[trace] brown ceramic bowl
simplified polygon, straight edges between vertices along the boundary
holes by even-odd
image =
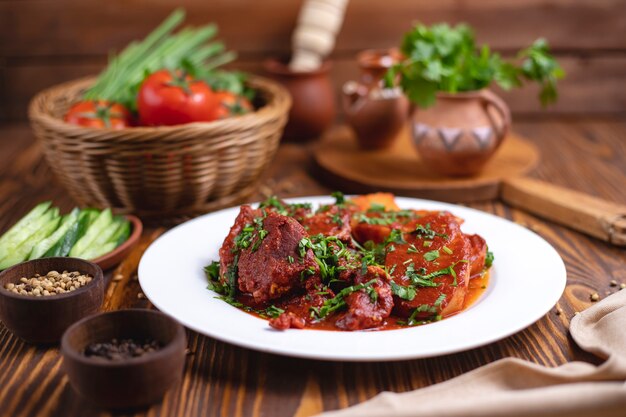
[[[287,88],[292,98],[292,104],[289,114],[289,119],[285,128],[283,137],[288,141],[299,142],[305,142],[319,137],[333,123],[336,114],[335,93],[330,77],[330,71],[332,66],[330,61],[325,61],[319,69],[306,72],[295,72],[290,70],[287,64],[287,60],[269,58],[263,62],[264,68],[267,75]]]
[[[158,402],[169,388],[181,378],[185,359],[186,338],[183,327],[173,319],[166,315],[157,311],[144,309],[130,309],[99,314],[83,319],[67,329],[61,340],[61,351],[63,358],[63,366],[75,391],[88,400],[103,408],[124,409],[141,407]],[[131,338],[137,340],[154,339],[164,346],[158,350],[139,357],[114,361],[105,359],[85,356],[83,352],[89,344],[107,342],[114,338],[119,339]]]
[[[131,215],[124,216],[131,222],[132,229],[129,238],[121,245],[116,248],[112,251],[91,261],[92,262],[98,264],[104,271],[118,264],[129,255],[130,251],[136,246],[141,236],[143,230],[143,226],[141,221],[138,217]]]
[[[17,336],[30,343],[53,343],[58,341],[64,332],[70,325],[84,317],[99,311],[104,297],[104,282],[102,269],[96,264],[77,258],[58,257],[38,259],[18,264],[0,273],[0,318],[7,328]],[[53,270],[60,271],[75,271],[91,275],[94,279],[89,283],[72,292],[44,297],[27,296],[13,293],[5,289],[5,283],[17,283],[23,277],[29,278],[37,274],[44,275]]]

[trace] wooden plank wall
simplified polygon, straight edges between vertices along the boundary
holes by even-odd
[[[536,89],[530,87],[504,96],[517,115],[567,114],[572,115],[626,115],[626,0],[352,0],[333,55],[334,65],[332,76],[337,88],[345,81],[358,75],[353,55],[364,48],[396,46],[404,33],[416,19],[426,22],[468,22],[476,28],[479,39],[509,57],[541,35],[548,38],[569,76],[561,85],[561,101],[547,112],[543,112],[536,99]],[[230,48],[240,52],[236,67],[255,72],[261,71],[260,61],[269,56],[288,54],[291,33],[301,0],[0,0],[0,121],[25,121],[27,103],[36,92],[48,86],[84,75],[96,73],[106,62],[107,53],[145,35],[175,7],[181,5],[187,8],[190,23],[197,24],[213,21],[219,24],[222,38]]]

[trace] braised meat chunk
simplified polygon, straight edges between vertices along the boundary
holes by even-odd
[[[462,232],[456,218],[447,212],[430,213],[415,221],[411,232],[402,234],[402,239],[389,243],[385,263],[392,276],[395,302],[394,313],[399,316],[415,319],[431,319],[435,317],[443,317],[457,312],[463,308],[469,282],[470,264],[469,266],[470,245],[468,240]]]
[[[310,313],[312,309],[320,309],[328,300],[332,299],[335,295],[330,289],[323,284],[319,275],[308,278],[305,282],[305,294],[285,300],[279,304],[284,311],[281,315],[270,320],[270,324],[273,328],[283,330],[289,328],[301,328],[314,321],[314,317]]]
[[[301,222],[310,236],[312,236],[320,234],[324,236],[334,236],[345,243],[351,241],[351,229],[350,225],[351,213],[343,207],[333,206],[328,206],[324,210],[320,211],[313,215],[304,218]]]
[[[376,327],[382,324],[385,318],[390,316],[393,306],[393,299],[391,289],[388,282],[387,274],[384,269],[374,266],[368,266],[366,274],[359,274],[355,282],[357,284],[366,285],[366,288],[351,293],[345,297],[345,302],[347,306],[347,311],[341,314],[340,318],[336,322],[336,326],[345,330],[362,330]]]
[[[487,285],[493,256],[482,236],[462,233],[461,228],[464,220],[448,212],[406,209],[398,208],[392,194],[380,193],[347,199],[340,193],[334,193],[335,203],[321,206],[314,212],[310,204],[291,204],[272,196],[255,208],[246,205],[242,207],[219,252],[221,259],[205,268],[210,288],[230,304],[268,320],[271,327],[279,330],[308,329],[355,331],[362,330],[382,330],[419,325],[442,319],[466,308]]]
[[[307,250],[301,259],[298,249],[300,241],[307,235],[304,229],[295,219],[272,212],[263,218],[256,220],[256,226],[250,238],[250,245],[240,252],[237,269],[239,288],[241,292],[251,294],[256,302],[265,302],[278,298],[303,286],[304,277],[317,273],[318,267],[311,251]]]
[[[275,318],[269,319],[269,325],[274,328],[278,330],[285,330],[291,328],[301,329],[305,327],[306,323],[304,318],[295,314],[291,312],[286,312]]]
[[[471,267],[471,272],[470,270],[471,277],[481,273],[485,268],[485,264],[487,252],[487,245],[485,239],[480,236],[476,234],[471,235],[466,235],[466,236],[470,243],[470,254],[469,259]]]
[[[261,210],[255,209],[248,205],[241,205],[239,213],[235,220],[219,251],[220,273],[220,279],[222,283],[227,285],[234,284],[228,282],[228,277],[237,277],[231,272],[236,266],[236,259],[241,248],[238,244],[237,240],[242,234],[244,227],[253,228],[254,219],[262,216]]]

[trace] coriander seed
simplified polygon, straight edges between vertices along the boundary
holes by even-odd
[[[8,291],[25,296],[42,297],[52,296],[63,293],[76,290],[81,287],[86,285],[94,279],[89,274],[82,274],[77,271],[69,272],[64,270],[62,274],[56,271],[50,271],[44,276],[37,274],[30,278],[23,277],[16,283],[8,283],[3,287]]]

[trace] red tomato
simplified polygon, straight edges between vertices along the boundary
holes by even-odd
[[[216,93],[218,100],[217,117],[220,119],[226,118],[235,115],[239,115],[247,113],[253,110],[253,107],[249,100],[244,97],[235,94],[229,91],[220,91]]]
[[[113,103],[103,100],[95,101],[82,101],[75,104],[69,109],[64,118],[65,121],[69,123],[82,126],[98,128],[124,129],[130,125],[130,112],[122,105],[117,103]]]
[[[216,120],[217,116],[216,111],[218,102],[215,94],[207,84],[201,81],[195,80],[181,72],[171,72],[167,70],[161,70],[152,74],[145,79],[140,88],[137,101],[140,122],[144,125],[175,125],[187,123]]]

